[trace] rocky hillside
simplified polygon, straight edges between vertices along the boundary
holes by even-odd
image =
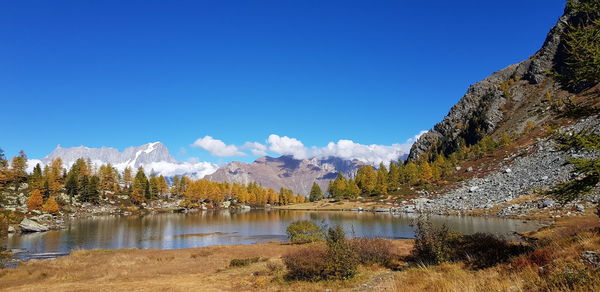
[[[459,148],[476,144],[486,136],[495,140],[510,139],[509,145],[482,158],[461,162],[455,169],[455,183],[438,193],[421,192],[422,196],[400,208],[406,212],[420,211],[440,213],[461,213],[484,212],[490,214],[517,216],[534,213],[558,206],[567,210],[581,212],[600,200],[597,167],[600,156],[600,59],[600,0],[570,0],[563,15],[549,33],[541,49],[527,60],[510,66],[473,85],[442,121],[424,135],[413,145],[408,159],[414,161],[455,153]],[[565,147],[564,138],[582,142],[576,148],[572,145]],[[587,163],[587,170],[577,166],[577,160]],[[578,194],[567,200],[564,195]]]
[[[265,187],[277,190],[282,187],[290,189],[297,193],[304,194],[308,194],[313,183],[316,181],[325,192],[327,188],[329,181],[335,178],[339,171],[346,176],[352,177],[362,163],[357,161],[353,161],[332,157],[323,159],[317,158],[299,160],[289,156],[282,156],[278,158],[274,158],[266,156],[258,159],[252,163],[234,162],[230,163],[225,166],[220,168],[214,173],[205,177],[209,180],[223,182],[233,182],[246,184],[252,182],[256,182]]]
[[[550,109],[550,103],[569,95],[559,83],[552,72],[562,72],[565,64],[565,33],[570,26],[580,22],[583,16],[576,11],[572,4],[567,6],[563,15],[549,33],[541,49],[528,59],[496,72],[484,80],[471,86],[457,104],[453,106],[446,117],[425,134],[421,136],[411,149],[408,160],[414,161],[423,155],[439,153],[448,155],[456,150],[461,145],[471,145],[477,143],[482,137],[504,133],[514,135],[522,131],[528,123],[537,125],[555,117]],[[590,2],[595,2],[588,0],[570,1],[568,3]]]

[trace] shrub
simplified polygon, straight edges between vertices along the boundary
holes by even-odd
[[[283,257],[284,262],[289,271],[288,276],[291,279],[312,281],[327,280],[341,280],[351,278],[356,274],[359,262],[353,249],[345,238],[345,234],[341,226],[328,229],[327,242],[325,248],[320,245],[315,245],[298,250]]]
[[[340,225],[333,228],[329,228],[327,239],[327,264],[325,272],[327,279],[334,279],[338,280],[351,278],[356,274],[359,262],[355,252],[345,238],[345,233]]]
[[[423,220],[421,217],[417,222],[417,227],[415,241],[415,246],[412,252],[413,257],[418,261],[424,264],[429,264],[433,265],[445,262],[456,261],[463,261],[472,267],[477,269],[489,267],[508,260],[513,257],[528,251],[529,249],[522,245],[512,244],[504,239],[491,234],[483,233],[478,233],[470,235],[461,235],[450,231],[446,226],[434,227],[429,220]]]
[[[283,261],[289,272],[287,276],[291,279],[313,281],[326,280],[325,270],[327,265],[327,250],[322,246],[310,246],[298,250],[288,254],[283,257]]]
[[[528,251],[528,248],[520,244],[512,244],[502,238],[492,234],[484,233],[474,233],[476,234],[460,236],[450,243],[450,248],[452,252],[453,261],[465,261],[474,268],[478,269],[490,267],[502,262],[505,262],[513,257]]]
[[[229,266],[232,267],[238,267],[245,266],[249,265],[253,263],[257,263],[260,259],[260,257],[254,257],[252,258],[233,259],[232,259]]]
[[[288,226],[286,231],[291,242],[295,244],[299,244],[320,241],[322,241],[324,237],[324,232],[319,226],[314,223],[310,221],[297,221],[292,223]]]
[[[412,251],[412,256],[418,261],[424,264],[431,264],[433,265],[452,260],[452,251],[449,243],[454,240],[459,236],[458,234],[450,231],[447,226],[436,227],[427,219],[419,218],[416,223],[415,240],[414,248]]]
[[[555,250],[548,247],[537,249],[515,259],[512,264],[512,267],[518,270],[521,270],[527,267],[533,266],[542,267],[550,263],[554,258]]]
[[[357,238],[349,241],[349,243],[356,254],[359,262],[364,265],[370,265],[377,264],[385,267],[389,267],[394,257],[392,250],[393,249],[391,241],[386,239],[378,238]]]

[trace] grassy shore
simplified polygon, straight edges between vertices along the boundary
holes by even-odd
[[[282,262],[282,256],[305,246],[277,242],[249,245],[215,246],[175,250],[140,250],[136,249],[75,251],[67,257],[46,261],[33,260],[22,264],[17,268],[0,270],[0,291],[126,291],[249,291],[257,289],[271,291],[322,291],[327,288],[336,291],[566,291],[600,291],[599,270],[582,260],[582,253],[589,251],[600,252],[599,219],[591,211],[582,216],[561,218],[552,226],[527,234],[537,245],[535,252],[522,255],[508,262],[482,269],[474,269],[460,262],[429,266],[422,266],[408,260],[414,242],[410,240],[393,240],[397,271],[377,266],[361,266],[357,277],[347,281],[319,282],[289,281],[285,279],[286,270]],[[229,264],[235,259],[249,264],[233,267]]]

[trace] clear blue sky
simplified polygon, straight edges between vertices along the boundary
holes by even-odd
[[[264,142],[270,134],[295,137],[308,146],[323,146],[332,140],[349,139],[357,143],[388,145],[401,142],[441,120],[471,84],[508,65],[525,59],[536,51],[562,12],[565,0],[452,1],[335,1],[321,0],[117,1],[1,0],[0,5],[0,82],[1,122],[0,145],[10,157],[23,148],[31,158],[42,158],[57,146],[112,146],[120,149],[153,141],[163,141],[178,159],[184,160],[190,157],[221,163],[234,159],[248,160],[253,157],[212,157],[205,150],[189,147],[196,139],[209,135],[226,143],[240,145],[247,141]]]

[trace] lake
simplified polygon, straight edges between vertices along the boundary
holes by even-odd
[[[0,239],[0,245],[18,251],[16,257],[22,260],[33,258],[51,258],[67,254],[75,249],[114,249],[129,248],[152,249],[177,249],[215,245],[248,244],[272,241],[287,241],[285,230],[289,223],[298,220],[311,220],[320,225],[342,225],[349,236],[381,237],[394,239],[414,237],[414,230],[412,224],[418,216],[409,214],[400,214],[361,212],[340,212],[281,210],[257,210],[237,211],[221,210],[219,211],[205,211],[194,213],[170,213],[122,216],[100,216],[72,219],[65,221],[66,229],[42,233],[14,234],[4,239]],[[513,232],[533,231],[542,226],[538,222],[509,219],[463,216],[431,216],[432,223],[436,225],[445,224],[454,230],[464,234],[479,232],[488,232],[509,237]]]

